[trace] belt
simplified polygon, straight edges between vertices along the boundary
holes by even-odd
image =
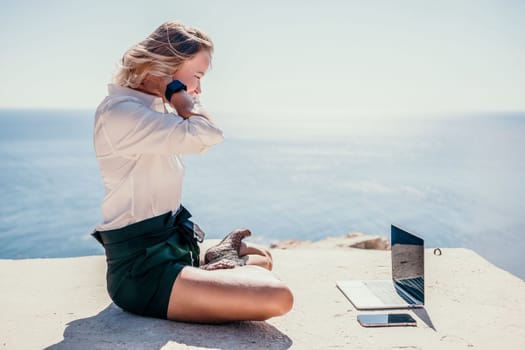
[[[103,245],[108,259],[117,259],[126,256],[130,256],[142,252],[144,248],[150,247],[159,243],[165,241],[173,235],[181,233],[188,238],[194,238],[193,224],[189,219],[192,215],[181,205],[174,216],[171,211],[164,214],[141,221],[118,229],[103,231],[96,231],[91,234],[97,241]]]

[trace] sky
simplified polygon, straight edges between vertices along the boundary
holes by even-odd
[[[221,113],[257,113],[279,118],[283,115],[332,113],[383,115],[525,111],[525,1],[496,0],[492,1],[402,1],[294,1],[199,0],[185,1],[101,1],[52,1],[2,0],[0,7],[0,72],[3,82],[0,92],[0,108],[71,108],[94,109],[104,96],[117,62],[128,48],[145,38],[159,25],[168,20],[176,19],[203,29],[212,37],[215,47],[212,68],[203,80],[202,100],[209,110]]]

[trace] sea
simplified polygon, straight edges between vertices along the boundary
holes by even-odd
[[[525,280],[525,113],[485,113],[367,117],[339,112],[335,113],[273,116],[223,113],[215,116],[225,133],[225,141],[202,154],[185,156],[186,171],[183,193],[183,203],[210,238],[220,238],[237,227],[248,227],[253,233],[252,240],[264,244],[290,239],[315,240],[356,232],[389,237],[391,224],[396,224],[423,237],[428,248],[462,247],[472,249],[497,266]],[[101,220],[100,206],[105,192],[94,152],[92,136],[94,110],[30,110],[2,109],[0,116],[0,258],[9,259],[72,257],[103,254],[103,248],[89,235]]]

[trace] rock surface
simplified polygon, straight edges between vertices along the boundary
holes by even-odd
[[[288,240],[271,243],[270,248],[287,249],[300,247],[321,248],[356,248],[363,249],[386,250],[390,250],[390,243],[385,237],[366,235],[359,232],[349,232],[346,236],[340,237],[329,237],[319,241]]]
[[[237,322],[221,325],[201,325],[175,322],[137,316],[124,312],[113,304],[107,294],[105,284],[105,257],[99,256],[57,259],[0,260],[0,349],[98,349],[102,350],[169,349],[265,349],[457,349],[524,349],[525,282],[491,264],[472,251],[464,249],[442,249],[442,256],[435,256],[430,249],[425,252],[426,286],[426,306],[422,310],[408,311],[418,322],[417,327],[384,328],[376,329],[361,327],[355,319],[358,314],[367,312],[356,310],[353,306],[335,286],[335,281],[342,279],[384,279],[390,277],[390,251],[348,248],[346,238],[339,242],[335,239],[311,244],[298,244],[295,248],[273,249],[274,271],[291,287],[295,297],[294,308],[287,315],[264,322]]]

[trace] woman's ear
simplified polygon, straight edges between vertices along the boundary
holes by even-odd
[[[156,96],[163,97],[165,92],[166,86],[170,81],[170,77],[162,76],[164,77],[155,76],[147,73],[141,84],[142,90],[145,92]]]

